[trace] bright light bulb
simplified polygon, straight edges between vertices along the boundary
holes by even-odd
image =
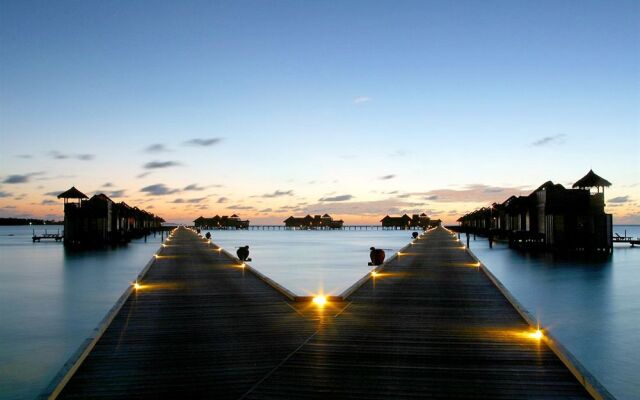
[[[536,340],[541,340],[544,336],[543,332],[539,329],[536,330],[536,331],[529,333],[529,337]]]
[[[318,295],[313,298],[313,303],[315,303],[317,305],[322,307],[323,306],[327,303],[327,301],[326,297],[322,295]]]
[[[133,288],[136,290],[140,289],[143,286],[141,285],[140,285],[137,281],[133,283]]]
[[[378,272],[374,271],[372,271],[371,274],[372,277],[376,277],[378,276]]]

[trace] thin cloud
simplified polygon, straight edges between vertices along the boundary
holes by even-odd
[[[271,208],[266,208],[261,210],[258,212],[265,213],[271,212],[274,210]]]
[[[55,150],[48,153],[51,158],[59,160],[72,159],[77,159],[83,161],[89,161],[94,159],[96,157],[92,154],[69,154],[61,153]]]
[[[41,203],[41,205],[54,205],[59,204],[56,201],[52,200],[43,200]]]
[[[0,192],[0,198],[4,198],[13,196],[13,194],[7,192],[1,191]]]
[[[145,164],[144,164],[143,168],[148,169],[157,169],[173,167],[182,165],[178,162],[174,161],[152,161]]]
[[[544,146],[554,144],[559,144],[564,143],[564,139],[565,139],[567,135],[563,134],[556,134],[558,135],[549,136],[541,138],[531,143],[531,146]]]
[[[381,180],[389,180],[395,178],[396,175],[394,174],[390,174],[388,175],[382,176],[377,179]]]
[[[422,196],[427,200],[442,202],[462,202],[483,203],[500,202],[506,200],[506,194],[510,195],[526,195],[530,193],[523,186],[517,187],[499,187],[480,184],[470,184],[460,189],[438,189],[420,193],[411,193],[415,196]]]
[[[33,156],[29,154],[19,154],[21,155],[16,155],[16,157],[24,159],[29,159],[33,158]]]
[[[222,138],[195,138],[184,142],[185,145],[194,146],[207,147],[218,144],[222,141]]]
[[[630,201],[630,199],[628,195],[626,196],[621,196],[612,198],[607,201],[610,203],[618,203],[616,204],[626,203]]]
[[[140,191],[147,194],[148,196],[157,195],[167,195],[179,192],[179,189],[172,189],[163,184],[153,184],[155,185],[150,185],[143,188]]]
[[[405,150],[399,149],[388,155],[391,157],[403,157],[409,154],[409,152]]]
[[[144,149],[145,152],[150,153],[158,153],[167,152],[169,151],[167,147],[164,144],[158,143],[151,145]]]
[[[148,172],[144,172],[136,176],[136,178],[141,179],[151,174],[152,172],[150,171]]]
[[[201,191],[205,189],[204,187],[201,187],[196,184],[189,184],[191,185],[187,185],[184,189],[183,187],[183,191]]]
[[[114,183],[108,182],[107,182],[101,186],[104,188],[107,188],[115,186],[112,184]]]
[[[69,157],[69,155],[63,154],[56,151],[51,151],[50,153],[49,151],[49,156],[55,159],[61,160],[70,158]]]
[[[252,210],[255,208],[251,206],[234,205],[232,206],[225,207],[228,209],[247,210]]]
[[[293,190],[284,191],[276,190],[275,192],[271,193],[264,194],[260,197],[267,198],[271,198],[287,196],[292,196],[293,194]]]
[[[374,99],[368,96],[358,96],[353,99],[353,103],[356,104],[360,104],[370,102]]]
[[[207,198],[205,197],[200,197],[202,198],[198,198],[186,199],[178,198],[170,202],[173,203],[180,203],[197,204],[201,202]]]
[[[413,208],[415,203],[408,203],[396,198],[390,198],[390,199],[367,201],[319,203],[309,205],[299,210],[306,214],[319,214],[326,213],[342,215],[362,215],[382,218],[386,214],[393,215],[405,213],[411,213],[415,211],[431,213],[431,210],[417,210]]]
[[[2,183],[9,184],[15,184],[28,183],[32,177],[44,174],[41,172],[35,172],[33,173],[25,174],[19,175],[21,174],[16,174],[7,176],[2,182]]]
[[[104,194],[108,194],[106,195],[113,198],[120,198],[125,197],[125,194],[126,190],[113,190],[115,191],[110,191]]]
[[[217,203],[226,203],[228,200],[228,198],[226,197],[220,197],[217,201]]]
[[[319,199],[318,201],[323,202],[339,202],[351,200],[354,196],[353,196],[349,194],[345,194],[347,195],[343,195],[328,197],[324,197]]]
[[[36,180],[41,181],[48,181],[52,180],[69,179],[74,178],[77,176],[75,175],[65,174],[61,174],[59,175],[47,177],[43,176],[38,178],[36,178]],[[44,173],[41,173],[37,175],[41,175]]]

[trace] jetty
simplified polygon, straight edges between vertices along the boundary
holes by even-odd
[[[43,240],[54,240],[57,242],[61,242],[63,239],[63,235],[61,235],[59,231],[56,233],[48,233],[46,229],[44,233],[36,233],[34,229],[32,239],[33,242],[39,242]]]
[[[612,398],[550,334],[538,330],[534,320],[450,231],[439,226],[424,233],[383,264],[342,293],[331,297],[297,297],[186,227],[175,230],[98,327],[66,365],[43,394],[43,398],[138,398],[305,399],[348,398],[371,399],[442,398],[451,399],[474,398],[508,399],[521,398]]]

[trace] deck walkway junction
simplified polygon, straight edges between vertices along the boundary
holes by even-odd
[[[533,398],[545,399],[612,398],[549,334],[536,335],[535,322],[450,231],[440,227],[428,231],[391,258],[372,276],[365,277],[339,296],[329,298],[323,306],[307,298],[298,298],[187,228],[177,228],[145,268],[135,286],[128,289],[94,333],[65,366],[41,397],[53,398],[103,398],[336,399],[481,398],[500,399]]]

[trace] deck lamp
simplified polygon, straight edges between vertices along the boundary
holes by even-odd
[[[544,336],[543,332],[539,329],[538,329],[533,332],[529,333],[529,337],[536,340],[541,340]]]
[[[143,286],[141,285],[136,281],[134,281],[133,286],[134,290],[137,290],[141,288]]]
[[[322,295],[317,295],[319,296],[315,296],[312,301],[313,301],[317,306],[322,307],[327,303],[327,301],[326,297]]]

